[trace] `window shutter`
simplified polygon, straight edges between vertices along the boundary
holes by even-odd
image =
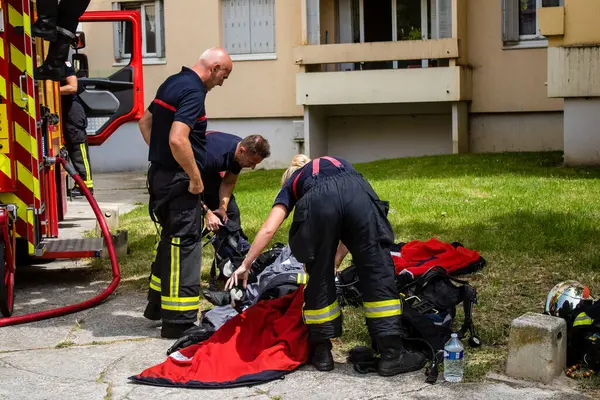
[[[503,33],[503,41],[506,43],[515,42],[519,42],[519,18],[520,0],[503,0],[502,3]]]
[[[251,52],[250,31],[250,0],[222,0],[223,34],[224,48],[231,54],[247,54]]]
[[[438,30],[439,34],[439,38],[452,38],[452,0],[438,0],[438,4],[439,6],[438,10],[439,14],[439,28]]]
[[[275,9],[274,0],[250,0],[250,26],[251,30],[250,34],[251,42],[251,53],[275,53]]]
[[[122,22],[113,22],[113,42],[114,56],[115,60],[120,60],[123,58],[122,53],[121,42],[121,36]],[[112,6],[112,10],[120,10],[120,4],[113,1]]]
[[[316,45],[320,44],[320,0],[306,0],[307,10],[307,23],[308,45]]]
[[[155,4],[156,16],[156,38],[157,42],[156,44],[157,58],[165,58],[165,34],[164,15],[164,11],[163,0],[156,0]]]

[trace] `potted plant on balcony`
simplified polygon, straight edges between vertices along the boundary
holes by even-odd
[[[405,28],[401,28],[399,38],[401,40],[424,40],[420,29],[413,26],[411,26],[407,33],[404,29]],[[421,60],[408,60],[403,63],[403,67],[408,68],[422,68]]]

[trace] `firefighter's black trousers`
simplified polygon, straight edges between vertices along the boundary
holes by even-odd
[[[37,0],[37,11],[39,16],[46,18],[50,15],[57,14],[57,26],[65,29],[74,34],[75,34],[79,20],[79,19],[86,10],[91,0],[61,0],[59,4],[57,0]]]
[[[160,237],[150,279],[148,302],[156,304],[161,304],[161,321],[169,323],[192,323],[196,321],[199,306],[200,276],[202,257],[201,233],[202,229],[202,209],[200,203],[200,195],[193,195],[188,190],[190,180],[185,172],[168,170],[152,165],[148,173],[148,183],[150,198],[150,211],[160,226]]]
[[[67,150],[71,161],[75,169],[82,179],[88,188],[93,188],[93,183],[87,136],[86,130],[87,126],[87,119],[82,105],[76,101],[70,102],[63,102],[62,117],[64,137]]]
[[[363,305],[370,335],[374,339],[389,335],[401,335],[401,320],[402,308],[395,284],[394,264],[389,251],[394,239],[393,230],[387,218],[388,203],[380,200],[371,187],[358,172],[344,170],[338,175],[327,177],[320,176],[309,178],[304,185],[310,189],[298,200],[290,232],[290,246],[295,257],[306,265],[308,280],[304,290],[305,301],[303,316],[308,328],[310,342],[316,342],[342,335],[342,313],[336,297],[334,266],[335,253],[340,240],[347,246],[357,267],[363,295]]]

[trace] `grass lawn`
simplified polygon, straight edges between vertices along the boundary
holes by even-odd
[[[489,264],[481,271],[466,277],[478,291],[479,302],[474,312],[475,327],[485,344],[479,349],[466,348],[467,366],[467,379],[476,380],[488,371],[502,368],[506,358],[506,347],[511,320],[528,311],[541,312],[548,292],[557,282],[573,278],[588,285],[595,296],[600,296],[600,223],[600,170],[589,168],[566,168],[561,166],[562,152],[544,153],[492,154],[478,155],[474,154],[397,159],[356,165],[381,197],[391,202],[390,219],[394,227],[397,241],[424,240],[434,237],[447,242],[460,241],[465,247],[479,251]],[[128,229],[131,253],[120,261],[125,286],[146,290],[155,232],[145,206],[122,217],[122,229]],[[241,176],[235,193],[241,210],[243,227],[251,240],[268,214],[278,188],[282,170],[252,172]],[[368,343],[368,337],[360,310],[345,309],[345,335],[336,344],[340,350],[347,350],[355,345]],[[212,254],[207,245],[203,262],[203,276],[206,280]],[[286,243],[290,217],[274,239]]]

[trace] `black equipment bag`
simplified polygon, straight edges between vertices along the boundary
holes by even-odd
[[[405,332],[406,348],[423,351],[430,356],[431,364],[428,371],[428,382],[433,383],[437,378],[437,368],[443,359],[444,345],[451,337],[456,316],[456,305],[463,303],[464,319],[462,326],[457,334],[460,339],[464,339],[468,331],[470,336],[468,342],[471,347],[478,347],[482,344],[480,338],[476,335],[472,317],[472,306],[477,303],[477,297],[476,290],[465,281],[451,277],[443,267],[432,267],[424,274],[413,281],[398,288],[403,302],[403,312],[402,316]]]

